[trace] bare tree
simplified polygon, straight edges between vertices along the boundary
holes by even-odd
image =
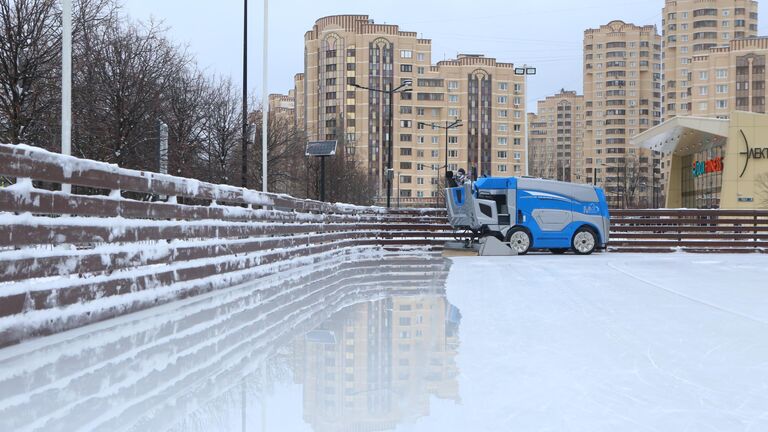
[[[56,83],[59,77],[60,30],[55,18],[58,12],[56,0],[18,0],[14,1],[2,0],[0,4],[0,114],[0,141],[12,143],[26,141],[29,134],[37,125],[43,114],[52,108],[55,101],[51,96],[57,88]]]
[[[234,170],[241,138],[241,114],[242,110],[239,89],[233,84],[231,79],[215,78],[209,82],[205,98],[205,109],[206,113],[202,120],[201,131],[201,146],[200,161],[204,171],[197,176],[209,181],[219,183],[231,183],[236,179],[232,172],[240,172]]]
[[[203,149],[202,137],[203,133],[203,123],[208,113],[206,105],[207,80],[201,72],[190,66],[178,77],[170,82],[166,93],[161,116],[168,127],[169,133],[169,173],[180,176],[191,177],[196,175],[195,169],[198,165],[198,155]]]
[[[59,0],[5,0],[0,2],[0,141],[14,143],[23,142],[58,150],[60,128],[61,30]],[[73,23],[73,39],[75,44],[79,44],[84,34],[99,27],[115,10],[114,2],[110,0],[78,0],[74,2]]]
[[[182,74],[189,61],[187,55],[166,38],[163,29],[154,23],[145,26],[128,22],[112,21],[96,34],[86,37],[76,58],[78,73],[74,75],[73,110],[74,119],[73,147],[83,156],[116,163],[122,166],[141,169],[152,169],[156,167],[157,124],[160,118],[162,102],[171,83]]]

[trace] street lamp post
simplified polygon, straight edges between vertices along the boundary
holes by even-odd
[[[392,180],[393,170],[392,166],[393,156],[393,116],[394,94],[404,92],[411,91],[411,88],[404,88],[412,85],[412,80],[404,80],[401,85],[395,88],[394,89],[392,84],[388,90],[367,87],[359,85],[355,83],[348,83],[352,86],[361,89],[386,94],[389,96],[389,105],[388,109],[389,117],[388,130],[387,167],[386,177],[387,181],[387,208],[391,207]]]
[[[66,155],[71,155],[71,109],[72,87],[72,0],[62,0],[62,97],[61,101],[62,105],[61,138],[61,154]],[[62,192],[67,193],[71,192],[71,185],[67,183],[62,183]]]
[[[247,188],[247,159],[248,155],[247,112],[247,27],[248,20],[247,9],[247,0],[243,0],[243,60],[242,83],[242,140],[241,181],[241,185],[243,188]]]
[[[428,123],[420,122],[417,124],[425,126],[428,125],[433,128],[437,128],[445,130],[445,163],[444,167],[447,175],[448,161],[448,148],[449,130],[463,126],[460,119],[456,119],[450,124],[449,121],[445,121],[445,125],[440,125],[436,123]],[[439,175],[439,168],[438,170],[438,177]]]
[[[523,114],[524,118],[524,141],[525,163],[524,172],[527,177],[529,174],[529,162],[530,164],[528,149],[529,151],[528,136],[528,125],[527,106],[526,95],[528,94],[527,81],[527,75],[536,75],[536,68],[525,65],[514,69],[514,75],[521,75],[524,77],[523,90],[523,104],[524,110]]]

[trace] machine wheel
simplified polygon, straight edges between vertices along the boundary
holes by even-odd
[[[591,228],[587,227],[581,227],[575,233],[572,240],[572,247],[575,252],[580,255],[589,255],[594,251],[597,245],[597,236]]]
[[[531,236],[525,229],[517,227],[510,230],[508,234],[508,238],[511,248],[516,251],[518,255],[523,255],[529,252],[532,242]]]
[[[566,248],[553,248],[549,250],[553,254],[558,255],[566,253],[568,249]]]

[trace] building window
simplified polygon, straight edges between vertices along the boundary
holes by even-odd
[[[716,72],[716,78],[719,79],[724,79],[728,77],[727,69],[717,69]]]
[[[451,117],[459,117],[459,109],[455,108],[449,108],[448,111],[448,116]]]
[[[326,72],[330,72],[338,70],[337,69],[337,65],[335,64],[327,64],[326,67]]]
[[[425,61],[425,54],[423,53],[417,53],[417,61]]]
[[[521,138],[513,138],[513,145],[517,146],[521,145]]]
[[[508,125],[506,124],[499,124],[498,127],[498,131],[501,132],[507,132],[508,130]]]
[[[698,105],[699,112],[700,111],[706,111],[708,107],[708,103],[706,102],[700,102]]]
[[[508,99],[507,96],[498,96],[497,99],[497,103],[500,104],[504,105],[507,104]]]
[[[707,96],[708,94],[708,87],[706,86],[703,86],[699,87],[699,95],[702,96]]]
[[[497,154],[497,158],[500,159],[507,159],[508,156],[508,152],[506,151],[498,151]]]
[[[412,126],[412,121],[410,120],[401,120],[400,122],[400,126],[404,128],[411,128]]]
[[[506,165],[503,164],[498,166],[498,171],[501,172],[507,172],[507,165]]]
[[[727,100],[717,100],[716,103],[716,107],[719,109],[726,109],[728,105],[727,102]]]
[[[433,158],[437,158],[439,155],[439,151],[437,150],[432,150],[431,153],[431,157]],[[433,163],[432,168],[435,169],[436,165],[435,166]]]
[[[708,72],[706,71],[700,71],[699,75],[699,79],[703,81],[707,81],[708,79]]]
[[[434,144],[439,144],[439,138],[438,136],[434,136],[432,137],[431,138],[431,143]]]
[[[459,141],[457,136],[449,136],[448,139],[448,143],[451,144],[458,144]]]
[[[425,73],[425,68],[423,67],[417,67],[417,74],[422,75]]]
[[[448,101],[451,103],[458,103],[459,101],[459,96],[457,95],[449,95],[448,97]]]
[[[458,150],[449,150],[448,153],[448,157],[451,158],[458,158]]]
[[[503,118],[507,118],[508,116],[508,111],[506,110],[498,110],[498,117]]]
[[[413,54],[414,53],[410,50],[400,50],[400,57],[403,58],[412,58]]]
[[[502,91],[504,91],[508,90],[508,82],[499,82],[498,89]]]
[[[514,159],[518,161],[521,160],[521,152],[514,152],[513,155]]]
[[[506,137],[497,137],[497,144],[500,145],[507,145],[508,143],[508,138]]]
[[[400,67],[400,71],[403,72],[412,72],[413,66],[409,64],[401,64]]]
[[[723,85],[721,84],[716,86],[716,93],[721,94],[729,93],[728,92],[728,85]]]
[[[454,90],[459,88],[459,82],[457,81],[448,81],[448,89],[450,90]]]

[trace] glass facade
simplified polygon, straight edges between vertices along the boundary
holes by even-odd
[[[682,163],[684,168],[681,172],[682,200],[683,207],[704,209],[711,208],[719,208],[722,186],[722,162],[724,158],[724,147],[718,146],[682,158]]]

